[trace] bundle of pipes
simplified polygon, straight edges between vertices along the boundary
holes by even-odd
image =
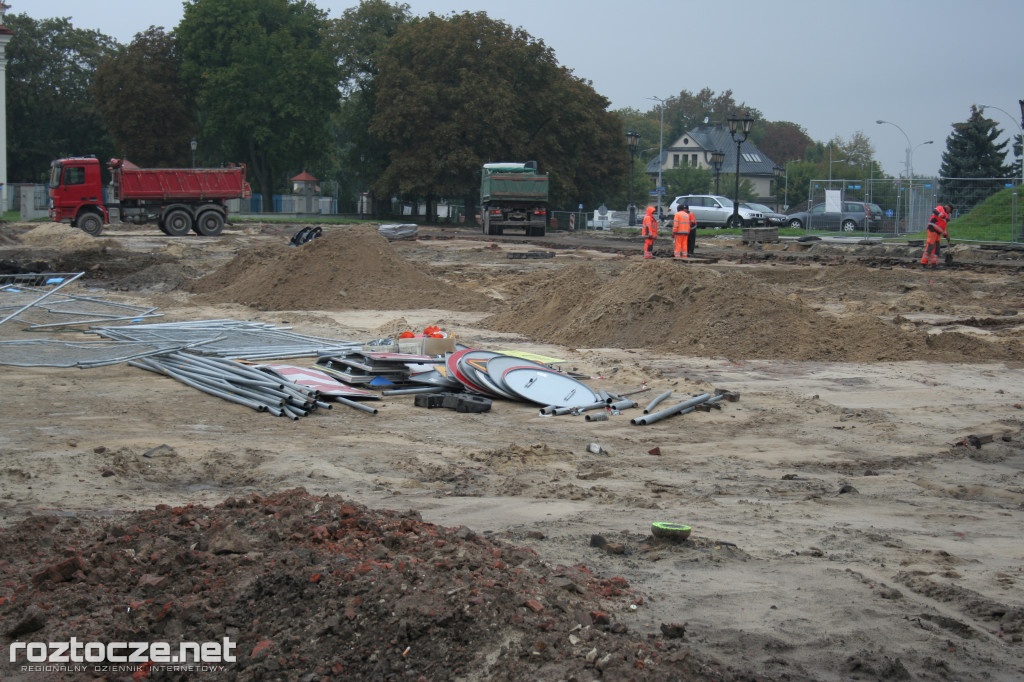
[[[308,387],[278,379],[258,370],[232,360],[213,357],[200,356],[182,352],[175,352],[164,355],[154,356],[128,362],[133,366],[169,376],[206,393],[261,411],[296,420],[319,408],[331,409],[331,404],[320,400],[319,392]],[[360,409],[376,410],[351,401],[342,401]]]

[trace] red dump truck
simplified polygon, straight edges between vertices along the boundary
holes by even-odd
[[[52,221],[69,223],[94,236],[99,235],[104,225],[110,223],[110,209],[118,209],[121,221],[137,224],[156,223],[166,235],[183,236],[191,231],[204,236],[214,236],[222,231],[228,215],[227,200],[251,197],[251,189],[247,182],[244,164],[220,168],[182,169],[142,169],[123,159],[111,159],[108,165],[111,175],[111,182],[105,199],[99,162],[94,156],[57,159],[51,163],[50,184],[50,217]]]

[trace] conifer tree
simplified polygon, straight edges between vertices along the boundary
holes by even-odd
[[[1005,164],[1007,142],[996,143],[1002,133],[994,121],[985,117],[976,105],[971,105],[971,117],[967,121],[953,124],[953,131],[947,138],[939,173],[943,179],[940,195],[942,203],[950,203],[960,210],[968,210],[992,194],[1002,189],[1011,173],[1011,168]]]

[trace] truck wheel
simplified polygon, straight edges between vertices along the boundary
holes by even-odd
[[[170,236],[186,236],[192,229],[193,222],[190,214],[184,210],[178,209],[169,212],[164,219],[164,231]]]
[[[206,236],[216,236],[221,233],[225,223],[223,215],[215,210],[209,210],[199,215],[194,228],[199,235]]]
[[[95,237],[100,235],[103,227],[103,222],[101,217],[97,213],[89,212],[82,215],[77,219],[76,226],[88,234]]]

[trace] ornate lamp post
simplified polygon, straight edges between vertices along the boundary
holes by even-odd
[[[715,193],[716,195],[720,194],[719,189],[719,183],[720,173],[724,160],[725,153],[720,150],[716,150],[711,153],[711,164],[714,170],[715,176]]]
[[[634,203],[634,167],[636,154],[641,135],[635,131],[628,131],[626,135],[630,153],[631,163],[629,202],[628,210],[629,214],[628,225],[632,227],[636,225],[636,207]]]
[[[785,176],[785,171],[782,167],[774,166],[773,170],[773,174],[775,182],[775,193],[777,205],[776,208],[779,212],[782,212],[782,204],[781,204],[778,190],[781,188],[783,179]]]
[[[738,211],[739,203],[739,188],[741,145],[748,137],[753,121],[749,113],[745,113],[743,118],[733,116],[728,119],[730,134],[737,146],[736,155],[736,170],[735,185],[733,201],[733,215],[730,221],[730,226],[734,227],[740,225],[740,219]]]

